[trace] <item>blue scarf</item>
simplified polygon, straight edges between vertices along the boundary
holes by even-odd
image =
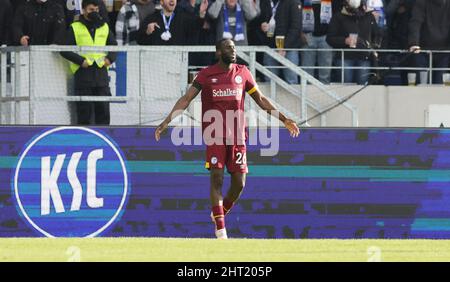
[[[234,41],[241,41],[245,39],[244,32],[243,33],[242,15],[242,11],[240,6],[237,2],[236,11],[236,33],[234,37]],[[225,3],[224,6],[224,27],[223,38],[226,39],[233,39],[233,36],[230,31],[230,27],[228,13],[227,5]]]
[[[307,33],[314,31],[315,24],[315,17],[313,7],[313,2],[316,3],[318,1],[306,0],[304,2],[302,13],[303,13],[303,31]],[[321,0],[320,3],[321,7],[320,12],[320,24],[329,24],[332,16],[332,0]]]

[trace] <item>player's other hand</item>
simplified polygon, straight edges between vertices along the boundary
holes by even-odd
[[[161,133],[162,133],[167,129],[168,125],[166,122],[161,123],[156,129],[155,132],[155,138],[157,142],[158,140],[159,142],[160,138]]]
[[[286,119],[284,122],[285,127],[289,130],[291,137],[298,137],[299,133],[300,135],[300,130],[297,125],[294,121],[290,119]]]

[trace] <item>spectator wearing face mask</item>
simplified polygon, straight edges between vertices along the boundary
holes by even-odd
[[[66,26],[65,25],[64,12],[61,6],[54,1],[42,0],[31,0],[18,8],[15,14],[13,22],[13,40],[14,44],[23,46],[36,45],[44,45],[55,44],[59,42],[61,38],[64,38],[65,30]]]
[[[111,96],[109,85],[109,79],[107,69],[116,59],[117,55],[113,52],[106,53],[102,52],[96,52],[80,54],[72,52],[61,52],[62,56],[70,61],[70,69],[74,75],[75,81],[75,95],[80,96]],[[69,29],[66,40],[66,45],[89,46],[97,46],[118,45],[108,25],[99,12],[99,0],[83,0],[82,8],[83,13],[79,20],[73,23]],[[83,125],[110,125],[110,110],[108,102],[76,102],[77,123]]]
[[[74,21],[78,20],[81,12],[81,6],[82,0],[51,0],[49,1],[54,1],[60,4],[63,8],[65,15],[66,26],[69,27]],[[99,0],[101,1],[98,1],[99,8],[99,12],[103,19],[109,24],[110,24],[109,19],[108,12],[105,4],[103,0]]]
[[[367,12],[361,0],[345,0],[344,5],[341,11],[333,16],[329,25],[327,36],[327,41],[332,48],[347,49],[370,49],[375,48],[380,36],[378,25],[372,12]],[[364,84],[368,81],[369,75],[369,70],[371,66],[371,58],[372,52],[357,52],[345,52],[344,57],[344,61],[341,60],[341,54],[339,54],[339,66],[344,63],[344,83],[350,83],[355,82],[359,84]]]
[[[416,67],[429,68],[429,54],[419,52],[423,49],[434,50],[448,50],[450,47],[450,0],[416,0],[412,12],[412,17],[409,23],[409,29],[408,42],[410,47],[410,51],[416,53],[414,63]],[[434,53],[432,65],[435,68],[448,68],[450,60],[450,53]],[[444,71],[435,71],[433,74],[433,83],[440,84],[443,82],[442,76]],[[421,71],[424,75],[420,75],[420,83],[427,83],[429,73],[425,71]]]
[[[117,41],[119,45],[136,45],[137,43],[138,32],[141,22],[143,22],[146,17],[152,14],[155,10],[155,6],[152,0],[132,0],[124,4],[120,10],[117,19],[115,27]]]

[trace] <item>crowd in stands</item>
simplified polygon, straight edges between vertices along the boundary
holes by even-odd
[[[98,0],[99,15],[109,26],[118,45],[213,45],[222,38],[232,38],[237,45],[248,45],[276,47],[275,40],[276,36],[283,36],[285,50],[277,50],[280,54],[324,83],[340,81],[341,75],[329,67],[345,65],[345,82],[363,84],[368,80],[370,67],[377,63],[388,66],[401,67],[429,67],[429,54],[421,50],[450,50],[450,0],[177,0],[111,0]],[[56,44],[66,45],[74,42],[67,40],[71,24],[80,19],[80,11],[77,7],[78,0],[0,0],[0,45],[22,46]],[[450,53],[438,53],[433,56],[431,64],[436,68],[449,68]],[[214,58],[207,56],[191,56],[193,64],[210,64]],[[374,51],[379,48],[409,50],[410,52],[377,55]],[[278,63],[269,55],[257,57],[259,62],[267,66],[274,66]],[[282,74],[288,83],[298,83],[298,76],[285,69]],[[334,48],[341,49],[364,49],[368,51],[345,52],[343,57],[340,52],[320,51]],[[442,83],[443,69],[433,73],[433,83]],[[398,72],[400,83],[407,84],[406,72]],[[272,68],[272,72],[281,72],[280,68]],[[430,76],[417,75],[423,80]],[[301,52],[288,49],[304,49]]]

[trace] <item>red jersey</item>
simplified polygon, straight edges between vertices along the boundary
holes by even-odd
[[[202,131],[206,140],[211,134],[211,137],[226,139],[226,142],[240,142],[245,143],[245,120],[244,111],[245,93],[253,94],[257,88],[256,82],[248,69],[245,65],[232,64],[230,70],[225,70],[216,64],[201,70],[198,74],[193,83],[194,87],[201,89],[202,113]],[[219,113],[221,116],[221,122],[223,125],[222,132],[216,130],[210,134],[213,125],[217,123],[216,118]]]

